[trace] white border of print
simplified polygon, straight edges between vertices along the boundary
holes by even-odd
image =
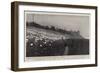
[[[18,24],[20,25],[19,30],[19,37],[18,35],[19,39],[19,47],[18,52],[19,50],[18,56],[19,60],[18,58],[19,66],[19,68],[28,68],[43,67],[58,66],[67,65],[65,66],[69,65],[67,66],[74,65],[78,65],[91,64],[95,64],[95,10],[89,9],[91,10],[85,9],[69,8],[53,7],[37,6],[31,6],[31,5],[29,6],[19,5],[19,22]],[[90,54],[88,57],[90,58],[76,59],[65,59],[69,57],[66,56],[66,58],[61,60],[52,60],[48,61],[50,60],[47,60],[43,61],[45,60],[37,61],[24,61],[24,33],[23,33],[25,28],[23,27],[25,27],[24,24],[24,12],[25,10],[36,11],[49,11],[53,12],[51,11],[56,12],[67,12],[71,13],[69,12],[76,13],[84,13],[92,15],[90,17],[90,25],[91,23],[90,30],[90,52],[89,50]],[[74,58],[77,56],[73,56]]]

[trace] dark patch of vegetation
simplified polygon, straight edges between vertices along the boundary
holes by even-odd
[[[43,38],[40,40],[35,41],[35,38],[31,38],[33,39],[29,39],[27,43],[27,47],[26,52],[27,50],[26,55],[27,57],[38,56],[56,56],[63,55],[65,50],[65,44],[63,40],[59,40],[55,41],[50,39],[47,39]]]
[[[69,49],[68,52],[69,52],[68,55],[80,55],[89,54],[89,39],[67,39],[66,43],[67,43]]]
[[[80,55],[89,54],[89,40],[87,39],[67,39],[63,40],[65,39],[55,40],[55,41],[50,39],[44,38],[43,38],[40,40],[35,41],[35,37],[30,39],[29,39],[27,43],[27,47],[26,51],[27,51],[26,55],[27,57],[38,56],[54,56],[69,55]],[[68,47],[68,51],[66,54],[65,52],[67,46]]]

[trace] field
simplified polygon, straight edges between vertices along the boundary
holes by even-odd
[[[49,29],[46,28],[45,30],[43,26],[43,28],[31,26],[27,26],[26,33],[26,55],[27,57],[40,56],[54,56],[69,55],[78,55],[89,54],[89,40],[87,39],[85,39],[80,35],[76,32],[70,32],[70,33],[67,31],[63,31],[62,33],[62,30],[58,31],[59,30],[54,28],[52,29],[49,28]]]

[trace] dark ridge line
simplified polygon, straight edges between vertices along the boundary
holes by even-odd
[[[56,28],[53,26],[49,27],[47,26],[43,26],[35,22],[27,22],[26,25],[27,26],[35,27],[43,29],[50,30],[62,33],[72,35],[70,36],[75,36],[75,35],[79,37],[83,38],[80,34],[80,32],[78,31],[67,31],[62,29]]]

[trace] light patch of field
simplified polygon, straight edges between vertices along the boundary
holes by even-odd
[[[29,33],[33,34],[31,35],[33,36],[37,36],[42,38],[46,38],[54,40],[62,39],[66,39],[70,38],[70,36],[66,34],[65,34],[55,31],[43,29],[38,28],[34,27],[27,27],[27,29],[25,30],[27,30],[26,34]],[[30,36],[30,38],[31,38],[31,37]]]

